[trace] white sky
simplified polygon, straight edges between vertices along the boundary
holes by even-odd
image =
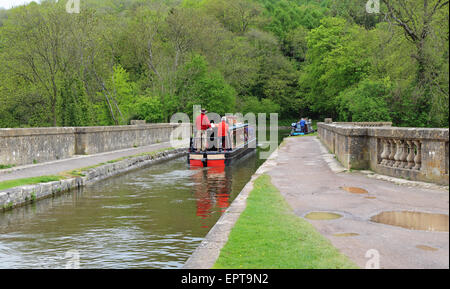
[[[8,9],[12,7],[17,6],[31,2],[33,1],[31,0],[0,0],[0,7]],[[36,2],[38,2],[37,0]]]

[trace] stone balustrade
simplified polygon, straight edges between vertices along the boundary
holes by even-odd
[[[378,173],[412,180],[432,182],[445,185],[449,185],[449,154],[448,150],[449,144],[449,129],[421,128],[407,128],[391,127],[391,123],[338,123],[318,123],[318,132],[320,139],[345,167],[349,169],[369,169]]]
[[[421,170],[421,144],[420,140],[413,140],[391,139],[380,139],[381,145],[377,147],[383,151],[380,154],[380,160],[379,164],[383,166],[397,168],[402,168],[410,170]]]

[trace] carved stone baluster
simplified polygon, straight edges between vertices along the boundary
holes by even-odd
[[[393,166],[395,162],[395,159],[394,159],[396,151],[395,144],[394,140],[388,140],[389,144],[389,147],[390,153],[388,157],[389,161],[387,163],[388,166]]]
[[[406,161],[407,159],[407,166],[404,168],[408,169],[412,169],[415,165],[414,160],[415,155],[414,152],[414,146],[413,141],[409,140],[406,141],[408,148],[408,155]]]
[[[415,166],[412,168],[415,170],[420,170],[421,168],[421,145],[420,141],[413,141],[415,145],[417,150],[416,153],[414,160]]]
[[[381,141],[383,145],[383,150],[380,156],[381,160],[381,165],[386,165],[387,161],[388,161],[389,151],[388,141],[386,139],[382,139]]]
[[[401,145],[402,155],[400,156],[400,160],[401,164],[400,164],[399,168],[406,168],[408,164],[407,159],[408,153],[407,142],[405,141],[401,141]]]
[[[394,156],[395,164],[394,162],[393,167],[398,168],[401,164],[400,158],[403,153],[402,151],[401,142],[403,141],[399,140],[394,140],[394,141],[396,145],[396,152]]]

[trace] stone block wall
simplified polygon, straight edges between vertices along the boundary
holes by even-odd
[[[76,139],[76,154],[80,155],[91,154],[142,146],[157,143],[166,142],[170,140],[170,136],[173,130],[176,125],[172,124],[146,124],[144,125],[118,126],[110,127],[81,127],[77,128]]]
[[[347,169],[369,169],[381,174],[404,178],[411,180],[431,182],[445,185],[449,185],[449,155],[448,151],[449,141],[449,129],[423,128],[407,128],[391,127],[389,123],[380,123],[380,125],[359,125],[359,123],[318,123],[318,134],[324,144]]]
[[[37,163],[61,159],[68,158],[75,154],[75,150],[76,128],[28,128],[6,129],[0,129],[0,164],[5,165],[19,165]]]
[[[96,127],[75,127],[53,128],[0,129],[0,165],[13,165],[17,166],[69,158],[75,155],[82,155],[99,153],[142,146],[169,141],[171,134],[175,129],[187,130],[191,129],[189,125],[174,124],[138,124],[140,125]],[[184,137],[188,136],[190,132],[185,132]]]

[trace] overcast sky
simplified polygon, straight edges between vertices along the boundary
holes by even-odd
[[[32,0],[0,0],[0,7],[8,9],[12,7],[21,5],[27,3],[32,2]],[[38,2],[37,0],[36,2]]]

